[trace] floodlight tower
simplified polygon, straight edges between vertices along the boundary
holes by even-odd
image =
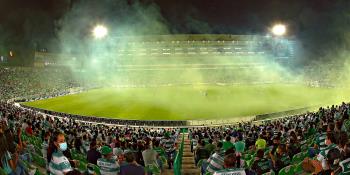
[[[271,28],[271,32],[274,37],[272,39],[273,50],[275,57],[276,61],[281,62],[286,62],[287,64],[289,63],[289,59],[285,59],[289,57],[288,54],[284,54],[287,52],[289,52],[289,42],[287,38],[283,36],[285,36],[287,32],[286,25],[279,23],[277,24],[276,24]]]
[[[277,24],[273,26],[271,32],[272,30],[272,34],[276,36],[282,36],[286,34],[286,26],[282,24]]]
[[[99,25],[95,26],[92,32],[92,33],[95,38],[96,39],[100,39],[106,37],[108,33],[108,29],[104,26],[102,25]]]

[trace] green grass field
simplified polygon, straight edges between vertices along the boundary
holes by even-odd
[[[155,120],[185,120],[208,119],[221,119],[229,117],[241,117],[276,112],[317,105],[333,104],[337,104],[343,101],[349,101],[349,94],[347,89],[314,88],[298,85],[248,85],[244,86],[199,86],[195,87],[191,86],[175,87],[139,88],[107,88],[91,90],[83,93],[36,101],[24,103],[26,105],[34,107],[56,111],[82,115],[124,119]],[[206,97],[204,92],[208,92]]]

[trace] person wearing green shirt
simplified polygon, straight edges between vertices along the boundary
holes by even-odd
[[[234,145],[235,149],[235,151],[239,153],[243,153],[245,149],[245,142],[243,142],[243,137],[241,136],[238,137],[238,143],[237,141]]]
[[[223,148],[225,151],[229,149],[234,147],[234,145],[231,141],[231,137],[229,136],[228,135],[223,143]]]
[[[326,157],[329,151],[330,150],[337,147],[336,143],[335,145],[336,140],[335,135],[334,133],[327,133],[326,135],[325,144],[324,142],[325,146],[324,148],[320,150],[320,152],[317,156],[317,160],[324,163],[322,164],[324,165],[326,161]]]
[[[257,150],[262,149],[264,150],[266,147],[266,141],[267,140],[263,139],[263,135],[261,134],[260,133],[259,137],[255,143],[256,148]]]
[[[311,124],[308,130],[307,135],[307,136],[311,136],[315,134],[316,134],[316,130],[313,124]]]
[[[208,142],[209,143],[205,145],[205,149],[207,149],[211,155],[213,153],[216,147],[213,143],[213,140],[211,139],[209,139]]]

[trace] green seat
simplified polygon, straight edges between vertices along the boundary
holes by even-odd
[[[46,168],[46,160],[41,156],[35,153],[32,153],[33,161],[39,166],[43,168]]]
[[[251,159],[252,157],[252,155],[250,154],[245,154],[243,157],[244,160],[247,161]]]
[[[26,170],[28,170],[30,166],[29,167],[29,163],[20,159],[18,159],[18,162],[22,164]]]
[[[151,174],[156,175],[160,174],[160,170],[158,166],[154,164],[149,165],[145,166],[145,171],[148,172],[153,173]]]
[[[78,156],[77,160],[80,160],[78,161],[83,162],[87,164],[88,162],[85,156],[81,154],[78,154]]]
[[[247,161],[246,162],[246,166],[245,164],[246,168],[250,168],[251,168],[251,167],[254,161],[254,158],[251,159]]]
[[[248,150],[244,153],[247,154],[248,154],[252,155],[256,152],[253,150]]]
[[[44,175],[37,169],[34,175]]]
[[[275,175],[275,173],[272,169],[271,171],[263,174],[264,175]]]
[[[42,150],[36,146],[35,145],[35,150],[36,154],[40,155],[41,157],[42,155]]]
[[[79,171],[84,173],[85,172],[87,171],[87,164],[84,162],[79,161],[79,168],[78,166]]]
[[[298,163],[302,161],[307,157],[307,153],[301,152],[302,153],[295,154],[292,159],[292,164],[294,164]]]
[[[77,154],[78,153],[75,148],[71,148],[73,149],[70,149],[71,154]]]
[[[309,147],[307,144],[301,146],[301,151],[307,151]]]
[[[300,162],[295,165],[294,166],[294,173],[297,174],[302,174],[304,171],[302,165],[302,161]]]
[[[283,168],[279,171],[278,175],[294,175],[294,167],[292,165],[288,165],[290,166],[287,166]]]
[[[265,150],[264,152],[264,156],[269,155],[270,151],[271,150]]]
[[[206,172],[205,175],[212,175],[212,173],[208,172]]]
[[[72,152],[72,154],[71,154],[73,159],[78,160],[79,156],[77,153]]]
[[[89,173],[89,174],[100,175],[101,175],[100,170],[100,169],[97,165],[89,163],[87,165]],[[93,172],[90,171],[91,167],[93,171]]]
[[[167,158],[165,156],[161,156],[159,157],[163,165],[166,165],[167,163]]]
[[[28,141],[28,136],[24,134],[22,134],[21,137],[22,141]]]
[[[206,159],[203,159],[199,160],[196,166],[199,167],[201,167],[203,163],[203,161]]]
[[[0,175],[7,175],[5,171],[0,167]]]
[[[96,164],[94,167],[94,172],[95,170],[96,175],[101,175],[100,169]]]

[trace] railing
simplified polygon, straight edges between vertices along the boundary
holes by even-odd
[[[174,162],[174,175],[181,175],[182,173],[181,174],[182,166],[182,159],[183,155],[184,143],[184,131],[182,131],[182,139],[180,147],[176,155]]]

